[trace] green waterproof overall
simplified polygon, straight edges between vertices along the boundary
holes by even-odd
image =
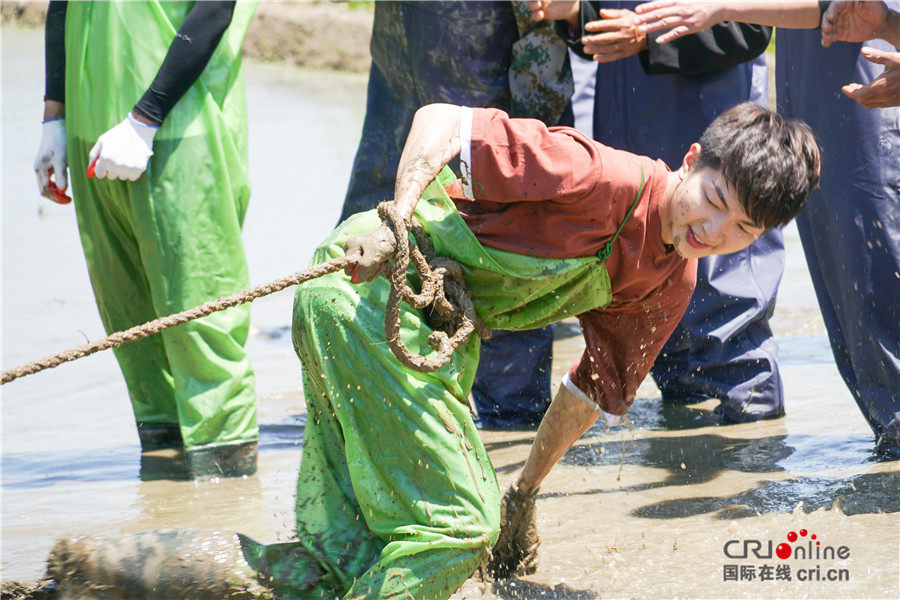
[[[475,335],[454,353],[448,365],[426,375],[402,366],[385,342],[384,313],[390,284],[386,278],[356,286],[341,272],[301,284],[294,299],[293,342],[302,362],[308,414],[297,492],[297,542],[258,548],[258,559],[269,566],[263,569],[278,593],[303,598],[446,598],[456,591],[481,562],[498,535],[500,496],[493,468],[470,415],[467,400],[478,361],[479,341]],[[535,258],[484,247],[466,225],[442,187],[434,181],[421,199],[415,212],[428,233],[438,255],[450,256],[462,264],[477,310],[489,328],[520,329],[538,327],[609,304],[611,295],[608,272],[598,257],[566,259]],[[315,252],[313,264],[343,255],[343,243],[351,236],[368,231],[381,224],[375,210],[349,218]],[[430,354],[426,340],[432,332],[421,312],[402,303],[402,339],[413,352]],[[454,177],[446,168],[440,180],[445,184]]]
[[[77,221],[97,304],[107,332],[122,330],[247,288],[249,276],[240,232],[250,193],[248,177],[246,109],[240,47],[256,3],[238,3],[232,21],[205,70],[171,112],[157,134],[146,172],[135,182],[85,178],[89,151],[99,136],[122,121],[151,84],[178,29],[195,2],[149,2],[72,2],[68,4],[66,27],[66,97],[68,148]],[[249,327],[249,305],[242,305],[114,349],[127,385],[137,424],[179,427],[186,448],[257,438],[255,378],[244,347]]]

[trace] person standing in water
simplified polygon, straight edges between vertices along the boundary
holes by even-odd
[[[240,231],[249,198],[246,109],[240,47],[255,8],[255,2],[50,2],[46,27],[46,83],[43,135],[35,164],[39,189],[46,198],[67,201],[60,191],[71,181],[78,224],[98,309],[107,333],[122,330],[245,289],[250,279]],[[188,477],[242,476],[256,471],[257,438],[255,377],[244,346],[249,330],[249,304],[200,319],[114,349],[127,386],[143,451],[183,446]]]

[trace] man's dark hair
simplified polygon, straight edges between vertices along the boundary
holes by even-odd
[[[721,114],[706,129],[700,139],[701,152],[693,167],[699,169],[707,166],[721,171],[726,182],[734,189],[747,216],[757,225],[767,229],[784,226],[801,212],[809,195],[818,186],[821,164],[820,151],[813,132],[806,123],[796,120],[789,120],[752,102],[743,102]]]

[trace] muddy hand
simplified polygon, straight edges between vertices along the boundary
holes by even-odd
[[[353,283],[358,283],[371,281],[378,277],[384,271],[389,260],[395,255],[396,247],[396,237],[387,225],[383,224],[377,228],[365,233],[350,237],[344,244],[344,251],[347,256],[359,256],[359,264],[346,269],[346,274],[350,276]]]
[[[486,573],[496,579],[505,579],[515,575],[521,576],[535,573],[538,566],[538,556],[537,551],[540,544],[540,539],[537,532],[535,497],[537,490],[532,494],[524,494],[512,485],[505,494],[501,502],[501,521],[499,538],[484,566]]]

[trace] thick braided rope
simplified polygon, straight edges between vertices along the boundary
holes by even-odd
[[[484,339],[490,338],[491,332],[476,313],[460,266],[452,259],[436,256],[421,224],[413,218],[412,231],[416,244],[409,241],[409,227],[403,218],[394,218],[393,203],[382,203],[379,207],[379,214],[393,230],[397,240],[408,240],[406,244],[398,243],[395,263],[390,271],[391,291],[387,302],[385,318],[386,340],[396,357],[406,366],[421,372],[433,372],[448,363],[453,351],[465,342],[474,330]],[[204,304],[186,311],[163,317],[113,334],[98,341],[80,346],[3,372],[0,385],[80,358],[158,333],[164,330],[256,299],[321,276],[350,267],[359,260],[355,255],[336,258],[303,271]],[[438,354],[429,358],[410,352],[400,338],[400,304],[403,300],[414,308],[434,310],[443,317],[460,324],[452,336],[437,330],[429,336],[428,343]],[[406,271],[411,258],[420,277],[422,290],[418,295],[406,284]]]
[[[2,373],[0,385],[7,383],[21,377],[39,372],[101,351],[120,346],[125,343],[138,340],[175,326],[236,306],[279,291],[286,288],[348,267],[357,262],[356,257],[344,257],[336,258],[303,271],[297,272],[286,277],[223,297],[177,314],[166,316],[113,334],[96,342],[79,346],[71,349],[21,366]]]
[[[392,230],[397,241],[397,250],[394,263],[389,269],[388,277],[391,283],[391,291],[386,305],[385,316],[386,341],[399,361],[409,368],[425,373],[436,371],[446,365],[455,349],[462,345],[474,330],[484,339],[490,338],[491,332],[477,314],[459,264],[452,259],[436,256],[425,232],[420,223],[413,216],[411,225],[397,214],[393,202],[383,202],[378,207],[379,215]],[[428,344],[438,354],[428,357],[413,353],[403,344],[400,334],[400,301],[405,301],[414,308],[431,310],[459,325],[452,336],[442,331],[435,331],[428,337]],[[421,283],[421,291],[417,294],[406,284],[408,264],[411,258]],[[417,244],[402,242],[409,239],[410,228]]]

